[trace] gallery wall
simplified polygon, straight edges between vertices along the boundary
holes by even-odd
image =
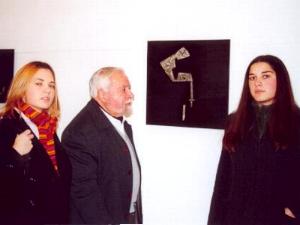
[[[130,119],[134,129],[135,142],[142,166],[142,182],[144,217],[144,225],[195,224],[204,225],[206,223],[216,170],[220,152],[223,130],[219,129],[190,128],[166,126],[146,125],[147,54],[147,41],[164,40],[207,40],[230,39],[230,58],[229,113],[235,109],[239,100],[244,73],[250,60],[259,54],[273,54],[279,56],[285,63],[290,73],[296,99],[300,103],[300,41],[300,3],[296,0],[230,0],[226,1],[216,0],[205,1],[200,0],[50,0],[0,0],[0,49],[15,49],[15,69],[32,60],[41,60],[52,64],[57,76],[57,83],[62,109],[62,115],[58,132],[60,134],[68,123],[89,99],[88,88],[88,81],[92,73],[101,67],[109,65],[123,67],[131,81],[133,91],[135,95],[134,114]]]

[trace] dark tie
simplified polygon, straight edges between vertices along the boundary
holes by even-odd
[[[113,117],[118,120],[122,123],[123,120],[123,116],[119,117]]]
[[[125,120],[123,124],[124,124],[124,128],[126,133],[130,140],[133,146],[134,146],[132,134],[132,130],[131,127],[126,120]]]

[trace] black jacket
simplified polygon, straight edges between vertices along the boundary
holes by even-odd
[[[296,137],[287,149],[274,150],[275,149],[266,131],[260,138],[258,132],[257,123],[253,114],[253,123],[246,137],[236,147],[236,151],[232,153],[222,150],[218,168],[208,221],[208,225],[276,225],[299,224],[300,212],[300,118],[297,114],[294,126],[295,128],[291,133]],[[298,219],[291,219],[284,214],[284,207],[289,207]]]
[[[131,199],[132,185],[132,165],[129,151],[126,144],[110,122],[100,109],[96,101],[92,99],[71,122],[64,131],[62,137],[62,143],[70,158],[73,170],[71,190],[71,222],[77,224],[87,223],[90,224],[101,224],[120,223],[124,224],[128,223],[128,216]],[[139,218],[141,224],[142,222],[141,198],[139,194],[137,205],[137,211]],[[133,144],[131,128],[129,136]]]
[[[0,120],[0,224],[39,224],[68,223],[69,197],[69,185],[71,173],[70,163],[56,135],[55,136],[55,145],[59,174],[58,176],[46,151],[42,145],[36,137],[32,138],[33,147],[29,154],[22,156],[17,153],[12,147],[17,134],[18,134],[29,128],[28,126],[19,114],[16,111],[14,116],[9,118],[5,116]]]

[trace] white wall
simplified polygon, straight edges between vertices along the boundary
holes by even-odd
[[[231,39],[230,74],[230,88],[229,111],[234,110],[239,99],[244,73],[247,65],[254,56],[267,53],[276,55],[283,59],[290,72],[296,98],[299,103],[300,97],[300,60],[298,54],[300,50],[300,4],[298,0],[229,0],[225,1],[217,0],[148,0],[10,0],[0,0],[0,48],[12,48],[16,50],[15,69],[32,60],[45,60],[55,68],[62,109],[62,116],[59,129],[59,134],[80,109],[85,105],[89,98],[88,91],[88,79],[95,70],[102,66],[111,65],[123,67],[130,78],[135,96],[135,113],[131,119],[134,130],[135,140],[142,166],[143,182],[144,222],[147,225],[172,224],[206,224],[212,190],[221,146],[222,130],[152,126],[145,124],[146,95],[146,57],[148,40],[190,40]]]

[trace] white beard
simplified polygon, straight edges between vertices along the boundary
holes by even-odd
[[[131,116],[133,112],[131,104],[130,105],[126,105],[125,109],[124,116],[128,118],[129,117]]]

